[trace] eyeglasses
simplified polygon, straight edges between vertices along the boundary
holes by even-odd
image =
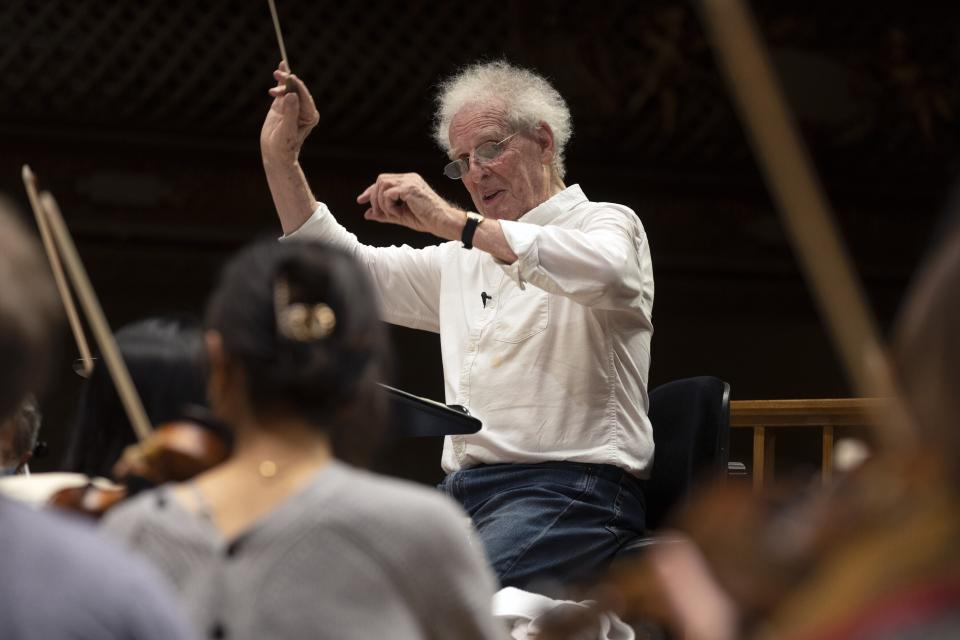
[[[478,145],[473,151],[472,156],[477,164],[484,164],[493,161],[503,153],[505,144],[519,132],[516,132],[498,142],[489,141]],[[461,179],[469,170],[469,157],[467,158],[459,158],[445,165],[443,172],[445,176],[451,179]]]

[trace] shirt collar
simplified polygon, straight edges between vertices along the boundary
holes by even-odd
[[[552,221],[555,217],[581,203],[587,202],[587,197],[577,183],[566,188],[518,218],[518,222],[529,223],[543,226]]]

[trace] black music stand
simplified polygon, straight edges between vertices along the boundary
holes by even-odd
[[[429,437],[476,433],[481,429],[482,423],[478,418],[471,416],[463,407],[452,408],[444,404],[420,397],[384,384],[379,385],[387,392],[390,405],[389,427],[388,434],[394,438]]]

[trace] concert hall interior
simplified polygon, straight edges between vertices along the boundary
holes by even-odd
[[[832,339],[812,282],[807,278],[718,56],[700,2],[506,0],[497,2],[275,0],[289,62],[315,98],[320,120],[299,157],[310,185],[346,229],[371,246],[438,244],[431,234],[366,219],[356,197],[382,173],[417,172],[446,200],[468,211],[473,206],[467,191],[441,173],[449,159],[432,138],[437,83],[468,64],[501,58],[544,75],[569,103],[574,129],[565,153],[567,185],[580,184],[591,201],[619,203],[635,211],[646,231],[656,284],[648,389],[691,376],[714,376],[729,383],[732,401],[849,399],[861,395]],[[250,241],[282,236],[258,143],[280,54],[267,2],[171,0],[6,0],[0,6],[0,191],[27,217],[31,209],[21,181],[21,166],[29,163],[44,188],[54,193],[113,330],[150,316],[184,313],[201,319],[224,263]],[[960,167],[960,3],[744,0],[755,20],[884,344],[928,252],[958,221]],[[868,427],[838,421],[829,432],[800,427],[766,431],[766,445],[741,404],[733,409],[728,460],[743,463],[733,483],[756,487],[777,477],[826,479],[825,456],[840,456],[842,435],[872,439]],[[75,372],[76,346],[64,322],[51,383],[39,399],[46,453],[30,462],[33,472],[56,470],[66,452],[83,381]],[[442,403],[445,385],[438,334],[387,325],[393,348],[391,385]],[[376,457],[375,469],[429,486],[441,481],[442,438],[387,440]]]

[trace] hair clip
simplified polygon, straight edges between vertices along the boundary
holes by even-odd
[[[301,303],[290,303],[290,292],[289,283],[284,279],[278,279],[275,284],[274,291],[275,314],[278,332],[284,337],[301,342],[324,339],[332,333],[336,325],[336,315],[330,306],[324,303],[309,304]]]

